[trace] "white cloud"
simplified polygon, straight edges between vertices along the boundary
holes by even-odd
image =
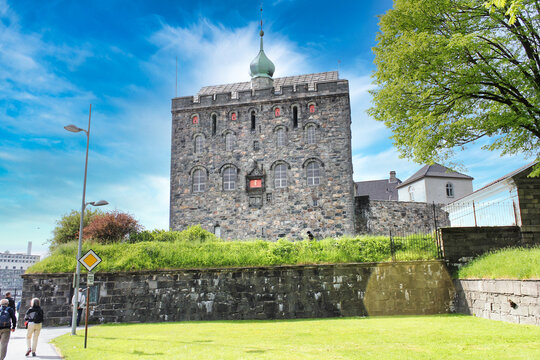
[[[396,176],[403,181],[417,171],[422,166],[400,158],[397,152],[394,148],[391,148],[378,153],[366,155],[359,154],[353,156],[354,181],[362,181],[388,179],[390,171],[396,171]]]
[[[256,23],[250,23],[245,27],[233,29],[227,28],[221,25],[214,25],[208,20],[203,18],[198,23],[186,28],[170,26],[164,23],[161,29],[150,37],[150,41],[160,48],[152,59],[151,64],[156,72],[161,72],[157,59],[169,58],[173,65],[169,68],[174,69],[174,60],[177,54],[179,59],[179,94],[194,95],[203,86],[249,81],[249,64],[259,52],[259,38]],[[278,34],[272,33],[270,29],[265,32],[273,36],[264,36],[264,46],[266,54],[276,66],[274,77],[279,77],[306,73],[310,71],[306,58],[295,44]]]

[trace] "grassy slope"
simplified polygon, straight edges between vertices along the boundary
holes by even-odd
[[[390,259],[390,243],[387,237],[370,237],[362,236],[353,238],[325,239],[318,241],[304,241],[292,242],[284,240],[273,242],[259,240],[247,241],[223,241],[215,239],[203,242],[195,241],[145,241],[134,244],[122,243],[104,245],[100,244],[84,243],[83,254],[89,249],[94,250],[103,260],[97,271],[155,270],[160,269],[257,266],[289,264],[340,263],[355,262],[375,262]],[[59,246],[49,257],[31,267],[26,273],[38,273],[71,272],[75,271],[77,243],[73,242]],[[397,239],[398,260],[433,259],[436,255],[436,248],[433,242],[422,242],[422,246],[415,245],[415,250],[408,250],[406,245],[402,245]]]
[[[531,249],[518,248],[506,249],[486,254],[474,260],[464,267],[460,269],[457,275],[458,278],[476,278],[499,279],[540,279],[540,247],[530,248]]]
[[[276,321],[230,321],[108,325],[89,328],[88,349],[83,349],[84,332],[80,331],[78,336],[65,335],[53,341],[68,360],[93,359],[119,360],[124,359],[317,359],[475,359],[540,359],[540,327],[512,324],[459,315],[436,316],[355,318]]]

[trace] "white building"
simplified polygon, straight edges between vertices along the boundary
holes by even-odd
[[[404,201],[423,202],[441,204],[447,204],[457,199],[472,193],[473,189],[472,184],[473,177],[454,171],[436,163],[432,165],[426,165],[413,175],[398,186],[398,201]]]
[[[29,241],[27,253],[11,253],[7,251],[0,253],[0,290],[2,297],[7,291],[11,292],[16,301],[19,298],[22,291],[22,280],[21,275],[31,266],[40,260],[40,256],[31,254],[32,243]]]
[[[458,198],[443,209],[449,213],[451,226],[455,227],[478,226],[521,226],[522,218],[519,192],[518,194],[519,187],[516,180],[529,174],[535,162],[533,162],[522,167],[504,176],[465,196]],[[524,194],[527,189],[521,189]]]

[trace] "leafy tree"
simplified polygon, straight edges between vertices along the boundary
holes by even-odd
[[[84,228],[84,239],[92,239],[100,243],[111,243],[121,241],[129,234],[142,230],[142,226],[129,214],[117,211],[100,214],[94,217],[87,227]]]
[[[455,150],[484,137],[491,139],[485,148],[491,150],[499,149],[504,154],[523,154],[540,158],[540,0],[490,0],[485,2],[480,0],[394,0],[394,8],[381,17],[375,52],[377,69],[374,76],[378,88],[372,92],[375,103],[369,112],[393,131],[393,138],[400,153],[421,163],[444,162],[452,156]],[[533,176],[540,176],[540,163],[533,172]]]
[[[73,210],[68,214],[63,215],[61,219],[56,221],[56,226],[53,232],[53,238],[49,240],[52,248],[68,242],[78,240],[80,223],[80,211]],[[87,226],[95,216],[102,213],[98,210],[87,209],[85,212],[83,222],[83,227]]]

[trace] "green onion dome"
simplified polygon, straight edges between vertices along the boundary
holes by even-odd
[[[254,78],[259,77],[263,77],[272,78],[275,71],[275,66],[269,58],[265,55],[263,48],[263,39],[264,33],[261,29],[260,34],[261,37],[260,42],[260,50],[258,54],[255,58],[250,65],[250,75]]]

